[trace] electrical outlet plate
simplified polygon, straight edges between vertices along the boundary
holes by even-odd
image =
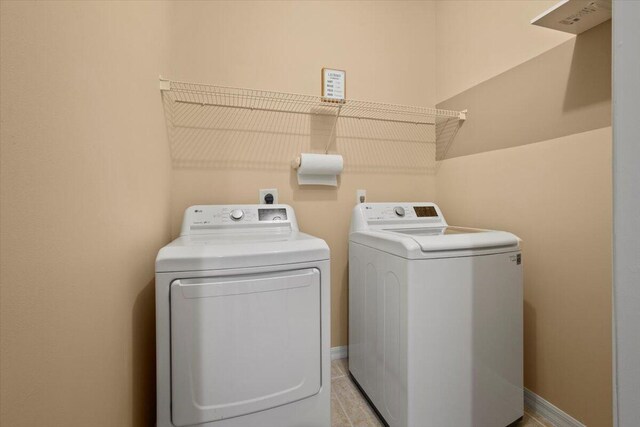
[[[259,192],[259,204],[266,204],[265,200],[265,196],[268,194],[272,194],[274,199],[272,204],[278,204],[278,192],[277,188],[273,188],[269,189],[260,189]]]
[[[362,203],[366,201],[366,190],[362,189],[358,189],[356,193],[356,204]]]

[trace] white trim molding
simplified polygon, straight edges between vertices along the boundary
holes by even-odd
[[[548,401],[529,390],[525,388],[524,391],[524,400],[525,408],[528,409],[533,417],[538,415],[557,427],[586,427],[586,426]]]
[[[348,357],[348,346],[346,345],[344,346],[332,347],[331,350],[331,360],[343,359]]]
[[[640,108],[640,84],[637,76],[640,69],[640,27],[637,19],[640,14],[640,2],[614,0],[613,5],[613,59],[612,88],[613,128],[613,329],[613,381],[614,427],[637,427],[640,416],[640,333],[640,268],[640,239],[638,239],[640,227],[640,189],[638,185],[640,178],[640,170],[637,166],[640,155],[640,123],[636,117]]]

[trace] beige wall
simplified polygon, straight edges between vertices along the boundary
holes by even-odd
[[[436,48],[437,102],[443,101],[492,77],[524,62],[573,37],[569,34],[528,24],[530,20],[548,8],[556,4],[558,0],[438,0],[436,4],[437,44]]]
[[[252,128],[217,142],[207,131],[181,140],[181,151],[167,145],[164,119],[155,76],[162,74],[173,79],[317,94],[322,66],[347,69],[347,97],[430,107],[568,41],[568,36],[527,25],[528,19],[553,2],[405,2],[159,3],[1,2],[1,169],[0,326],[1,344],[0,425],[150,426],[154,408],[153,262],[157,249],[177,233],[184,208],[197,203],[255,203],[259,188],[278,187],[281,202],[294,206],[302,229],[327,240],[332,250],[332,346],[347,344],[347,231],[356,188],[367,189],[369,201],[433,199],[436,195],[450,222],[511,230],[525,239],[526,386],[589,425],[610,425],[609,229],[610,217],[610,130],[605,128],[444,161],[434,178],[433,146],[394,139],[394,129],[345,123],[331,149],[346,156],[339,189],[299,188],[288,163],[296,152],[319,149],[327,123],[280,118],[287,131],[250,138]],[[557,211],[555,218],[538,221],[536,206]]]
[[[157,250],[170,238],[169,205],[170,168],[163,114],[155,77],[168,68],[167,42],[168,8],[161,4],[1,2],[1,171],[0,326],[1,344],[0,425],[5,426],[150,426],[154,419],[154,260]]]
[[[522,238],[525,279],[525,386],[590,427],[611,425],[611,252],[610,248],[611,200],[611,128],[597,130],[528,145],[450,159],[443,162],[437,177],[437,200],[449,223],[508,230]]]
[[[367,3],[349,2],[215,3],[179,3],[173,10],[172,47],[171,56],[174,67],[173,79],[299,93],[320,94],[320,71],[323,65],[347,70],[347,93],[349,98],[433,107],[435,103],[434,33],[435,27],[434,5],[429,2],[387,2]],[[351,210],[355,203],[356,188],[367,189],[368,201],[403,200],[428,200],[435,196],[433,174],[433,147],[409,142],[362,140],[339,138],[331,150],[345,156],[345,172],[341,175],[339,188],[299,188],[289,164],[296,153],[321,147],[307,137],[290,139],[291,135],[264,136],[248,142],[241,135],[231,138],[229,151],[217,150],[226,142],[212,137],[206,131],[182,140],[182,153],[191,151],[193,162],[182,162],[175,152],[172,188],[172,233],[177,236],[184,208],[192,204],[241,203],[257,203],[258,189],[278,187],[280,202],[293,205],[302,230],[326,240],[331,249],[332,273],[332,346],[346,345],[348,337],[347,241]],[[337,134],[386,138],[390,129],[369,123],[367,129],[339,129]],[[307,119],[271,117],[264,117],[265,122],[282,121],[279,125],[267,130],[300,127],[302,133],[308,133]],[[197,168],[198,159],[206,158]]]
[[[437,174],[437,200],[450,223],[509,230],[522,237],[525,269],[525,386],[588,426],[612,426],[611,391],[611,164],[610,87],[610,23],[603,24],[576,38],[549,30],[530,26],[527,21],[555,2],[502,1],[498,2],[439,2],[437,8],[438,33],[437,80],[439,107],[457,107],[460,102],[469,104],[470,114]],[[476,113],[473,106],[483,109]]]
[[[150,426],[154,416],[154,345],[153,262],[157,250],[177,232],[184,208],[194,203],[253,203],[260,187],[279,187],[281,202],[293,204],[303,229],[326,239],[332,248],[332,345],[347,344],[347,229],[357,187],[367,189],[369,201],[427,199],[434,197],[433,146],[393,140],[393,129],[346,124],[339,134],[373,136],[384,141],[339,138],[331,149],[345,155],[346,167],[338,189],[298,188],[288,163],[294,153],[322,146],[323,122],[304,125],[307,135],[292,145],[289,140],[244,141],[234,157],[213,157],[218,162],[194,168],[185,166],[173,155],[173,171],[156,77],[161,74],[179,79],[316,94],[322,65],[347,69],[349,97],[428,106],[435,104],[433,34],[435,26],[431,3],[270,3],[51,3],[1,2],[2,107],[1,256],[1,425]],[[267,166],[246,163],[257,155],[276,160]],[[200,140],[186,148],[201,154]],[[414,45],[422,39],[419,56]],[[214,141],[205,141],[205,147],[216,146]],[[383,84],[394,78],[394,86]]]

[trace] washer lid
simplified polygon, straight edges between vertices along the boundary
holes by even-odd
[[[329,249],[324,240],[296,231],[277,233],[271,232],[224,233],[201,235],[191,235],[181,236],[160,250],[156,259],[156,272],[189,271],[238,268],[288,264],[329,259]]]
[[[396,233],[409,236],[419,244],[423,252],[461,250],[491,248],[517,247],[519,242],[518,238],[514,235],[507,232],[469,228],[448,226],[439,228],[391,229],[383,230],[387,232]]]
[[[430,202],[395,202],[393,203],[365,203],[356,205],[352,213],[350,241],[368,246],[409,259],[434,258],[468,256],[508,251],[519,249],[519,238],[508,232],[449,226],[438,206]]]
[[[350,234],[350,241],[361,244],[408,259],[440,258],[449,257],[469,256],[499,252],[507,250],[517,250],[519,246],[519,239],[514,235],[508,232],[454,227],[440,227],[442,228],[401,229],[397,230],[389,229],[355,232]]]
[[[451,226],[444,226],[446,227],[428,228],[410,228],[388,229],[383,229],[386,231],[395,232],[412,236],[437,236],[444,235],[467,234],[490,232],[492,230],[488,230]]]

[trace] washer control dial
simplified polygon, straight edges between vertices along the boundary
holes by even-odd
[[[243,210],[239,209],[233,209],[230,214],[230,218],[235,221],[239,221],[240,220],[244,217],[244,213]]]
[[[405,215],[405,211],[403,207],[397,206],[399,207],[395,207],[394,210],[395,214],[400,217],[404,217]]]

